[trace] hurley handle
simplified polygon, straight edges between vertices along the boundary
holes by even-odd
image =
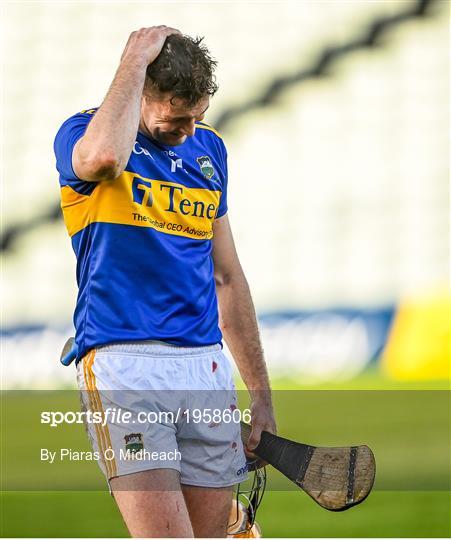
[[[263,430],[258,446],[252,451],[256,456],[270,464],[292,481],[297,482],[302,481],[304,475],[313,451],[315,447],[291,441]],[[241,422],[241,429],[243,444],[247,444],[252,428],[249,424]]]

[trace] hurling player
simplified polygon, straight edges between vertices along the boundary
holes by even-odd
[[[215,421],[189,422],[190,408],[236,410],[236,396],[230,363],[221,350],[223,335],[251,396],[252,432],[247,452],[258,444],[262,430],[276,432],[269,383],[249,288],[236,253],[227,212],[227,152],[220,134],[202,121],[217,87],[214,76],[215,62],[200,39],[193,39],[166,25],[140,29],[131,34],[106,97],[100,107],[84,110],[65,121],[57,133],[54,146],[60,181],[63,215],[77,259],[78,294],[75,315],[78,384],[85,393],[85,406],[98,410],[119,406],[130,411],[173,411],[173,418],[133,425],[123,422],[89,425],[90,437],[119,508],[131,535],[139,537],[224,537],[232,501],[231,488],[246,477],[246,457],[240,437],[240,422]]]

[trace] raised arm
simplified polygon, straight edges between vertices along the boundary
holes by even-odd
[[[129,38],[121,58],[120,64],[105,99],[88,126],[85,133],[75,145],[72,156],[73,169],[79,178],[90,181],[111,180],[117,178],[125,168],[130,156],[139,126],[142,94],[145,80],[147,66],[156,59],[169,35],[180,32],[174,29],[164,26],[159,26],[142,29],[132,33]]]
[[[241,376],[251,396],[252,433],[249,438],[248,445],[249,450],[256,447],[260,439],[261,431],[264,430],[275,433],[276,429],[272,406],[271,393],[269,379],[259,335],[255,312],[248,284],[237,255],[229,222],[227,215],[214,221],[213,253],[214,269],[219,307],[220,327],[229,348],[237,365]]]

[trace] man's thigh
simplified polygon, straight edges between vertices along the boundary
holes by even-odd
[[[110,484],[116,502],[132,537],[193,537],[193,531],[184,497],[181,489],[178,472],[171,469],[160,469],[140,472],[111,479]]]
[[[211,537],[222,538],[226,537],[226,533],[232,502],[232,487],[220,488],[210,488],[182,485],[182,489],[195,537]]]

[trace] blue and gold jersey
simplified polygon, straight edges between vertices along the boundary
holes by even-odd
[[[91,348],[110,343],[143,340],[158,340],[181,346],[203,346],[221,342],[222,336],[218,326],[218,312],[213,270],[212,252],[213,221],[227,213],[227,154],[221,138],[213,128],[197,122],[195,134],[178,147],[170,147],[158,143],[139,132],[127,165],[123,173],[114,181],[88,182],[77,178],[72,168],[72,152],[75,144],[83,134],[97,109],[90,109],[70,117],[59,129],[55,141],[56,167],[59,172],[63,215],[77,259],[77,279],[79,290],[74,318],[79,359]]]

